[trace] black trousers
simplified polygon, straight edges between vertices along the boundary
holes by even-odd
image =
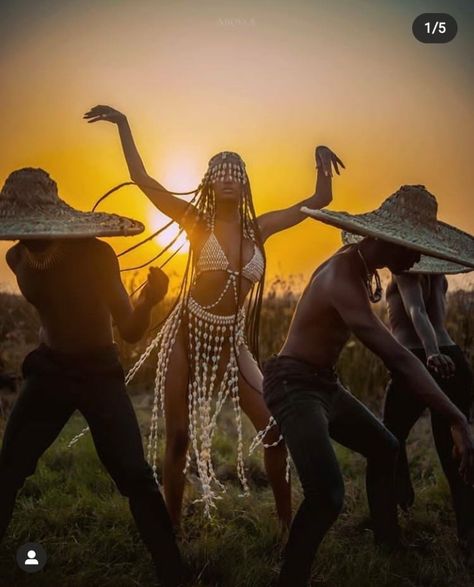
[[[406,452],[406,440],[412,428],[427,406],[405,389],[403,383],[393,378],[387,386],[384,410],[384,424],[400,441],[400,449],[396,477],[398,500],[401,506],[405,509],[413,504],[414,498]],[[453,445],[449,422],[432,410],[431,415],[432,430],[436,448],[444,472],[449,483],[457,524],[458,535],[461,540],[466,539],[469,533],[474,540],[474,489],[464,483],[458,472],[458,464],[452,456]],[[456,344],[439,349],[444,354],[450,356],[456,367],[455,375],[447,380],[433,375],[437,383],[453,403],[468,417],[473,396],[473,374],[461,349]],[[426,364],[426,356],[423,349],[410,349],[422,362]]]
[[[398,542],[399,532],[394,484],[394,474],[398,448],[398,441],[367,408],[346,390],[342,386],[333,370],[318,370],[310,364],[290,357],[280,356],[270,359],[264,366],[264,397],[268,407],[278,424],[296,467],[303,489],[304,499],[297,512],[291,527],[279,581],[279,587],[302,587],[307,585],[311,575],[311,566],[319,544],[340,513],[343,505],[344,485],[341,473],[330,439],[332,438],[341,444],[364,455],[367,459],[366,487],[376,541],[392,544]]]
[[[0,541],[5,533],[11,518],[17,493],[27,477],[34,473],[39,458],[53,442],[76,409],[80,411],[88,422],[99,458],[115,482],[122,495],[128,497],[130,508],[140,534],[152,556],[159,580],[166,586],[178,586],[182,579],[182,563],[167,510],[151,469],[145,459],[140,432],[135,413],[125,387],[124,374],[114,346],[86,355],[64,355],[42,345],[27,356],[23,364],[24,386],[8,420],[0,456]]]

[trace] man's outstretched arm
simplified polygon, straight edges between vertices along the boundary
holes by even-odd
[[[272,235],[296,225],[309,217],[300,210],[303,205],[313,209],[320,209],[328,205],[332,200],[332,186],[333,168],[338,175],[340,174],[339,165],[344,168],[342,161],[328,148],[324,146],[318,146],[315,151],[315,156],[317,167],[317,179],[314,194],[285,209],[276,210],[260,215],[257,219],[260,229],[263,242]]]

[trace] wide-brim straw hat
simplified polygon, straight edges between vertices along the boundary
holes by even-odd
[[[71,207],[59,197],[56,182],[42,169],[24,168],[12,172],[7,179],[0,193],[0,240],[52,239],[63,238],[85,238],[133,235],[141,233],[144,229],[144,225],[138,221],[115,214],[79,211]]]
[[[368,213],[355,215],[344,212],[324,210],[315,210],[302,206],[301,211],[311,217],[356,235],[373,237],[412,249],[428,256],[452,262],[467,268],[474,268],[474,249],[472,236],[448,224],[437,220],[437,199],[421,185],[405,185],[385,200],[377,210]]]
[[[473,271],[473,268],[467,267],[459,264],[425,255],[422,255],[420,261],[406,272],[412,273],[431,274],[452,274],[450,275],[465,273]],[[454,238],[454,247],[460,235],[467,236],[471,243],[472,253],[474,256],[474,237],[454,227],[440,221],[440,223],[447,231],[451,233]],[[361,241],[364,237],[356,234],[350,233],[346,231],[342,231],[341,236],[343,244],[356,244]]]

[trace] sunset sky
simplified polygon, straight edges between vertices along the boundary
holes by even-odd
[[[472,212],[474,132],[473,105],[474,3],[470,0],[431,1],[411,0],[212,1],[110,0],[2,0],[0,7],[0,185],[12,170],[25,166],[44,167],[58,183],[61,196],[77,208],[90,209],[96,199],[113,185],[129,179],[115,126],[107,123],[86,124],[82,114],[95,104],[109,104],[127,114],[147,171],[171,190],[190,190],[197,186],[213,153],[223,150],[238,151],[246,161],[257,213],[292,204],[312,194],[315,178],[313,151],[318,143],[332,147],[346,164],[346,172],[334,180],[334,200],[330,208],[361,212],[374,208],[403,183],[425,184],[439,199],[439,217],[474,233],[474,216]],[[307,219],[303,224],[269,240],[267,250],[269,275],[307,274],[340,245],[339,231]],[[448,45],[424,45],[412,37],[412,22],[420,13],[444,11],[457,18],[459,35]],[[164,222],[137,188],[127,188],[106,201],[101,209],[125,214],[144,221],[148,230]],[[0,243],[0,287],[13,287],[14,279],[3,261],[7,243]],[[126,260],[123,266],[145,260],[157,252],[163,244],[156,242]],[[112,243],[118,251],[136,241],[132,239],[113,239]],[[170,270],[180,271],[183,255]]]

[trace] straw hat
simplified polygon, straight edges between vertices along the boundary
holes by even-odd
[[[421,185],[405,185],[385,200],[377,210],[363,214],[353,215],[346,212],[338,212],[326,210],[313,210],[302,206],[301,211],[310,216],[325,223],[363,237],[368,236],[377,238],[415,250],[426,255],[454,263],[458,266],[474,268],[474,237],[443,222],[437,221],[437,199]],[[443,264],[441,272],[445,272],[446,265]]]
[[[145,228],[140,222],[113,214],[78,211],[67,204],[58,196],[57,184],[43,169],[24,168],[12,172],[7,179],[0,193],[0,240],[10,240],[72,238],[81,238],[134,235],[142,232]]]
[[[458,274],[472,271],[474,269],[456,263],[424,255],[422,255],[420,261],[407,271],[411,273],[436,274]],[[468,237],[471,243],[471,254],[474,255],[474,238],[468,234],[454,227],[440,221],[439,224],[443,226],[447,231],[452,232],[455,238],[464,237]],[[342,230],[341,237],[344,244],[355,244],[361,241],[365,237]],[[456,246],[456,240],[452,243]]]

